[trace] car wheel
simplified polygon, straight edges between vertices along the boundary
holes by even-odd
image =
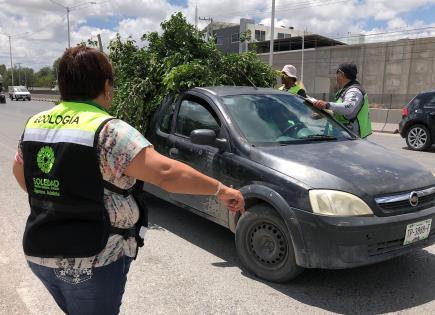
[[[287,282],[300,274],[304,268],[297,266],[293,247],[289,231],[281,217],[269,206],[265,204],[259,204],[254,206],[244,213],[237,224],[235,239],[237,251],[243,266],[250,272],[265,280],[275,282]]]
[[[407,131],[406,140],[408,147],[413,150],[418,151],[424,151],[430,148],[432,144],[432,142],[428,128],[423,125],[414,125]]]

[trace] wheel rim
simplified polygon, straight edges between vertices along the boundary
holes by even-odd
[[[254,260],[263,267],[269,269],[275,269],[285,263],[288,252],[287,240],[285,234],[275,225],[269,222],[264,222],[255,225],[250,231],[248,235],[249,251]]]
[[[411,147],[415,149],[419,149],[423,148],[426,144],[428,139],[428,136],[426,132],[423,128],[417,127],[412,129],[411,130],[408,135],[408,140]]]

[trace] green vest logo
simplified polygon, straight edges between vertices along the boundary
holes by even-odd
[[[53,150],[52,148],[48,146],[44,146],[38,151],[37,156],[37,164],[41,171],[44,173],[48,174],[51,170],[54,164],[55,159],[55,155]]]

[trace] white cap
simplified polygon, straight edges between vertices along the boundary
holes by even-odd
[[[297,78],[297,69],[292,65],[285,65],[282,70],[282,72],[286,74],[288,76],[292,78],[298,79]]]

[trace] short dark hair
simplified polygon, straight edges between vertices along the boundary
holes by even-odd
[[[83,45],[78,46],[71,48],[65,51],[59,63],[58,80],[58,84],[62,100],[66,101],[83,100],[89,100],[94,99],[104,92],[106,79],[113,86],[113,69],[106,55],[98,50],[93,48],[87,47]]]
[[[337,70],[337,72],[340,71],[350,80],[356,80],[357,74],[358,73],[356,64],[352,63],[343,63],[341,64],[340,64]]]

